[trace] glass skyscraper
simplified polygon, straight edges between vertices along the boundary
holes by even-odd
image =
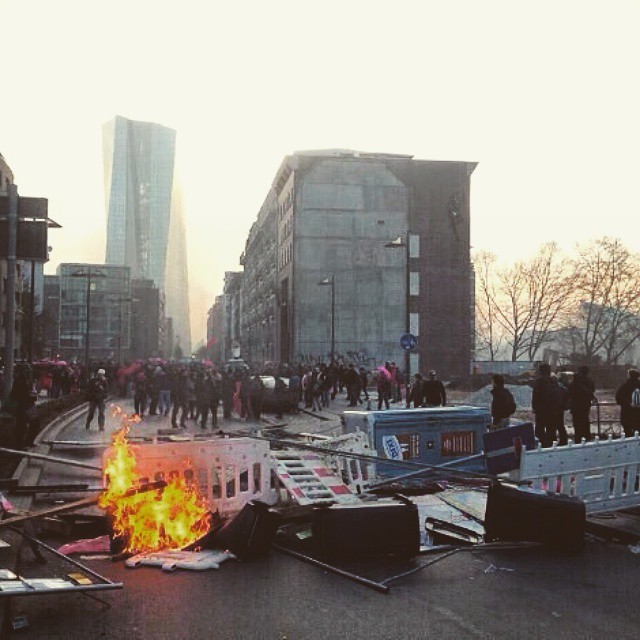
[[[185,355],[190,354],[189,306],[185,230],[181,192],[176,180],[175,161],[176,131],[162,125],[130,120],[119,115],[103,126],[104,171],[107,224],[106,264],[125,265],[131,269],[131,279],[151,279],[159,289],[165,293],[167,316],[172,317],[175,337]]]

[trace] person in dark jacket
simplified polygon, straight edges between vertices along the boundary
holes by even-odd
[[[574,439],[577,444],[583,440],[590,441],[592,437],[590,430],[590,414],[591,406],[596,399],[595,394],[595,385],[593,381],[589,376],[589,368],[585,366],[581,366],[577,371],[568,387],[569,395],[570,409],[574,430]]]
[[[145,374],[141,372],[137,374],[134,386],[134,403],[135,413],[143,419],[147,405],[148,387],[148,382]]]
[[[443,383],[437,379],[437,375],[435,370],[431,370],[428,375],[428,379],[423,382],[424,407],[446,406],[446,391]]]
[[[32,391],[32,387],[30,379],[30,371],[26,368],[20,367],[16,369],[13,383],[10,392],[10,398],[14,408],[15,422],[15,438],[16,448],[21,449],[30,444],[28,411],[35,403],[36,399],[35,395]]]
[[[423,384],[424,386],[423,376],[419,373],[414,374],[414,379],[407,396],[407,408],[411,408],[411,403],[413,402],[415,408],[421,407],[423,403],[424,397]]]
[[[187,370],[176,372],[172,379],[171,398],[173,405],[171,416],[171,423],[173,428],[178,428],[177,417],[178,411],[181,410],[180,423],[180,427],[186,427],[186,419],[189,409],[189,379]]]
[[[223,408],[223,417],[227,419],[231,419],[231,412],[233,404],[234,382],[230,375],[230,371],[223,371],[221,375],[221,397]]]
[[[640,406],[634,406],[640,398],[640,372],[636,369],[630,369],[628,372],[628,378],[618,389],[615,397],[616,403],[621,406],[620,419],[626,437],[632,437],[636,431],[640,432]],[[634,393],[637,389],[639,393]]]
[[[508,427],[510,416],[516,411],[516,402],[510,390],[505,387],[504,377],[500,374],[496,374],[492,376],[493,383],[493,387],[491,391],[492,397],[491,411],[493,427],[498,428]]]
[[[88,431],[94,417],[96,409],[98,410],[98,423],[99,431],[104,431],[105,419],[105,401],[107,397],[107,383],[104,369],[99,369],[94,377],[89,380],[86,392],[86,397],[89,403],[89,409],[86,420],[85,427]]]
[[[286,400],[287,388],[286,383],[282,379],[278,373],[276,373],[275,377],[275,386],[274,391],[276,410],[276,419],[281,420],[283,417],[283,413]]]
[[[539,368],[539,375],[534,384],[532,395],[532,406],[535,416],[535,434],[543,447],[551,447],[556,437],[556,433],[559,433],[559,444],[567,444],[563,421],[563,417],[565,401],[565,390],[559,384],[556,378],[552,378],[550,364],[542,363]]]
[[[248,381],[249,397],[249,401],[252,413],[255,420],[260,420],[261,414],[265,387],[263,382],[258,373],[257,373]]]

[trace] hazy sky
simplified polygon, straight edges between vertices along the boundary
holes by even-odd
[[[640,1],[420,1],[415,2],[362,0],[220,2],[116,0],[100,1],[0,0],[2,83],[0,91],[0,151],[13,169],[21,195],[49,197],[50,215],[65,227],[51,233],[51,274],[59,262],[104,261],[106,224],[100,126],[116,114],[161,123],[178,130],[178,159],[185,195],[192,320],[194,344],[205,335],[206,310],[221,291],[224,271],[237,269],[245,240],[283,156],[301,149],[342,148],[411,154],[420,159],[479,161],[472,180],[472,245],[495,251],[506,261],[530,254],[544,241],[555,240],[568,249],[578,241],[605,234],[619,236],[633,249],[640,250],[638,229],[640,157]]]

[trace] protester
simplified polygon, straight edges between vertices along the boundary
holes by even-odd
[[[492,397],[491,411],[492,419],[492,426],[495,428],[509,427],[510,417],[516,411],[516,403],[513,394],[505,386],[504,377],[500,374],[494,374],[492,377],[493,383],[493,387],[491,391]]]
[[[627,380],[617,389],[615,397],[616,403],[621,406],[620,419],[626,437],[632,437],[636,431],[640,431],[640,372],[636,369],[629,369]]]
[[[412,401],[415,408],[422,406],[424,397],[423,382],[423,377],[419,372],[414,375],[414,380],[410,387],[407,396],[407,408],[410,408]]]
[[[134,388],[134,409],[136,414],[142,418],[143,418],[147,406],[148,384],[147,379],[144,373],[140,372],[136,377]]]
[[[85,429],[89,430],[95,414],[98,409],[98,425],[99,431],[104,431],[105,419],[105,402],[107,395],[107,383],[105,375],[105,370],[101,368],[97,372],[95,376],[89,380],[86,391],[86,397],[89,403],[89,408],[85,425]]]
[[[252,414],[255,420],[260,420],[261,415],[265,386],[257,372],[249,382],[249,402]]]
[[[548,363],[542,363],[539,368],[539,374],[533,386],[531,406],[535,415],[535,434],[543,447],[550,447],[556,438],[556,434],[564,429],[562,422],[564,407],[564,401],[563,392],[556,379],[551,377],[551,369]],[[566,430],[560,438],[566,445]]]
[[[574,430],[574,440],[578,443],[583,440],[590,441],[592,437],[590,430],[590,412],[592,403],[596,401],[595,392],[595,385],[593,381],[589,376],[589,368],[585,366],[580,366],[568,388],[569,393],[570,409]]]
[[[386,409],[389,410],[389,403],[391,388],[391,373],[389,370],[390,365],[387,361],[384,367],[379,367],[377,377],[376,386],[378,397],[378,410],[381,410],[384,403]]]
[[[14,379],[10,392],[10,399],[13,406],[15,419],[15,440],[16,448],[23,449],[25,445],[30,444],[28,412],[36,401],[36,397],[32,390],[31,386],[30,373],[28,367],[16,367]]]
[[[360,384],[361,390],[364,396],[364,399],[368,401],[369,400],[368,387],[368,378],[367,373],[365,368],[361,366],[358,373],[360,378]]]
[[[186,419],[189,409],[189,380],[187,370],[176,372],[172,379],[171,397],[173,405],[171,416],[171,424],[173,428],[178,428],[177,417],[179,411],[181,411],[180,422],[180,427],[186,428]]]
[[[424,406],[428,407],[445,406],[446,404],[446,391],[443,383],[437,379],[437,374],[435,370],[431,370],[428,374],[428,379],[423,382],[423,386]]]

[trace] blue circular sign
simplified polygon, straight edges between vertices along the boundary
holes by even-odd
[[[402,336],[400,340],[400,344],[403,349],[408,351],[417,348],[417,337],[410,333],[407,333]]]

